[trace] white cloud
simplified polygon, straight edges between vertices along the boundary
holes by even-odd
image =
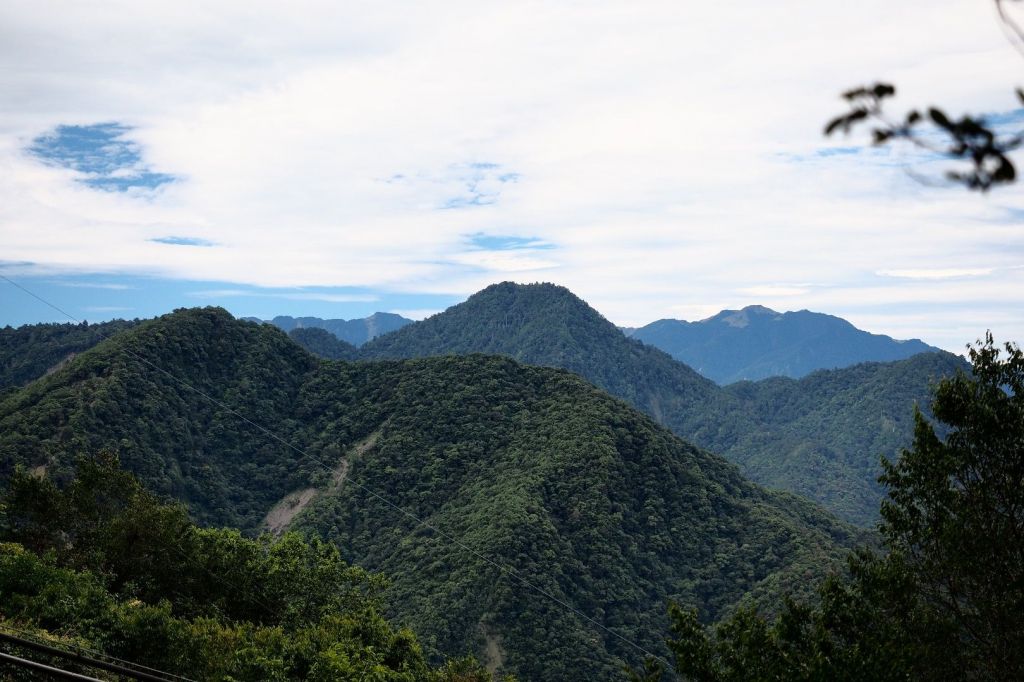
[[[737,289],[741,294],[748,295],[752,297],[785,297],[800,296],[809,293],[810,289],[805,286],[775,285],[758,285],[760,286],[745,287]]]
[[[1012,108],[1020,64],[986,7],[972,0],[843,3],[836,0],[712,3],[654,1],[574,3],[423,2],[301,2],[293,4],[167,2],[76,4],[15,0],[0,6],[0,86],[7,95],[0,119],[0,239],[3,261],[30,261],[51,272],[129,272],[268,287],[346,286],[465,295],[500,278],[548,279],[567,285],[620,324],[759,303],[783,309],[808,307],[840,314],[868,304],[877,329],[904,329],[907,309],[971,300],[924,329],[932,342],[955,347],[996,319],[1015,339],[1024,337],[1021,303],[1013,267],[1024,252],[1024,227],[1007,219],[1006,208],[1023,207],[1021,189],[1001,190],[987,197],[917,186],[900,167],[909,157],[896,150],[822,157],[817,150],[864,141],[821,138],[822,124],[842,109],[838,90],[880,77],[899,84],[897,108],[939,103],[976,110]],[[182,179],[155,192],[103,193],[75,184],[73,172],[44,166],[23,152],[29,140],[59,124],[101,121],[132,124],[147,167]],[[494,203],[439,210],[454,198],[469,197],[467,168],[489,162],[519,177],[503,184],[488,172],[475,191]],[[465,235],[482,233],[542,240],[558,249],[482,251],[466,244]],[[184,249],[148,241],[180,233],[213,242],[214,248]],[[961,274],[922,279],[925,272]]]
[[[992,274],[995,268],[918,268],[920,269],[886,270],[877,273],[883,276],[910,279],[945,279],[986,276]]]
[[[389,310],[388,312],[399,315],[406,318],[414,320],[422,320],[440,312],[440,309],[428,309],[401,309]]]

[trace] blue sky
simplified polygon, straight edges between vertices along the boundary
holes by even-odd
[[[905,0],[896,12],[887,0],[864,0],[854,12],[840,0],[798,0],[685,3],[654,0],[511,4],[486,0],[362,5],[304,0],[297,4],[172,2],[63,4],[42,0],[0,6],[0,88],[7,92],[0,120],[0,271],[89,319],[153,315],[181,306],[218,304],[240,315],[313,315],[350,318],[384,309],[422,318],[496,281],[551,281],[567,286],[617,324],[633,326],[662,318],[698,319],[753,303],[781,310],[810,309],[843,316],[862,328],[958,350],[989,328],[1000,338],[1024,339],[1024,193],[1019,185],[984,196],[918,183],[912,175],[940,178],[945,166],[906,147],[869,148],[866,135],[823,139],[823,123],[844,109],[838,92],[879,78],[897,83],[894,112],[938,104],[952,114],[986,112],[1009,130],[1024,123],[1014,92],[1022,64],[986,7],[973,0]],[[51,311],[0,287],[0,325],[52,319]]]
[[[367,316],[379,310],[400,311],[409,316],[421,317],[427,312],[440,310],[459,302],[457,297],[440,295],[388,294],[352,287],[264,288],[241,285],[226,287],[223,282],[209,282],[140,276],[87,274],[79,275],[12,277],[15,281],[68,315],[47,306],[7,283],[0,281],[4,313],[2,324],[15,326],[39,322],[67,322],[69,315],[79,320],[97,321],[115,318],[148,318],[163,314],[176,308],[214,305],[224,307],[237,317],[255,317],[267,319],[294,311],[310,316],[348,319]]]
[[[126,191],[132,188],[154,189],[175,179],[173,175],[153,172],[144,164],[139,146],[131,139],[132,127],[116,122],[106,122],[86,125],[58,125],[54,129],[36,137],[27,148],[28,153],[47,164],[74,170],[80,174],[78,181],[90,187],[107,191]]]

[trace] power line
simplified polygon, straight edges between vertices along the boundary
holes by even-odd
[[[182,682],[195,682],[189,678],[171,673],[116,657],[106,653],[76,644],[66,644],[69,648],[111,661],[124,667],[129,667],[144,672],[154,673],[160,676],[160,682],[167,682],[171,680],[178,680]],[[4,622],[0,622],[0,629],[23,636],[21,638],[0,632],[0,640],[8,640],[36,650],[46,650],[57,655],[54,651],[69,653],[66,649],[58,649],[31,639],[37,636],[33,633],[12,626]],[[88,659],[84,656],[79,656],[83,661]]]
[[[521,576],[518,572],[487,557],[458,539],[410,512],[371,489],[350,478],[345,480],[382,503],[430,530],[462,549],[495,568],[500,572],[519,581],[523,585],[568,610],[599,629],[647,656],[669,665],[665,659],[652,653],[642,646],[612,630],[598,621]],[[331,468],[302,449],[259,424],[252,421],[237,411],[126,347],[120,349],[131,357],[147,365],[177,383],[231,414],[275,441],[296,452],[303,458],[314,462],[328,472]],[[79,319],[11,279],[0,273],[0,278],[75,322],[82,323]],[[111,336],[98,332],[107,341]]]
[[[40,663],[8,654],[0,652],[0,660],[5,661],[11,664],[44,673],[49,676],[60,679],[76,680],[88,682],[104,682],[96,678],[87,676]]]
[[[175,675],[171,675],[158,671],[159,675],[87,657],[80,654],[19,637],[0,632],[0,640],[17,646],[71,661],[90,667],[103,670],[144,682],[168,682],[172,679],[188,680]],[[151,668],[147,670],[156,670]]]

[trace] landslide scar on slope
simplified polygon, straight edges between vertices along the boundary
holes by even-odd
[[[325,488],[321,489],[314,487],[307,488],[291,492],[273,506],[264,519],[262,525],[267,531],[276,536],[281,535],[288,527],[298,514],[302,512],[313,501],[325,493],[333,493],[340,489],[347,475],[352,459],[361,455],[374,446],[380,435],[380,429],[353,446],[332,470],[331,480]]]
[[[503,639],[501,635],[495,631],[493,627],[481,621],[479,625],[485,640],[485,647],[484,652],[485,666],[489,673],[493,676],[502,668],[505,662],[505,654],[503,646]]]

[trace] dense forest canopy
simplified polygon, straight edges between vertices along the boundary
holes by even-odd
[[[137,321],[114,320],[110,322],[95,324],[82,323],[25,325],[17,328],[7,327],[0,328],[0,396],[5,390],[23,385],[57,368],[75,354],[84,351],[119,331],[133,326]]]
[[[927,405],[932,384],[966,366],[963,360],[949,353],[924,353],[896,363],[868,363],[837,370],[815,372],[797,381],[778,378],[720,387],[660,350],[624,336],[620,330],[567,289],[549,284],[522,285],[506,282],[489,287],[444,312],[371,341],[360,349],[362,358],[417,357],[478,352],[503,354],[531,364],[568,369],[643,411],[685,439],[735,461],[755,481],[817,500],[845,520],[869,527],[876,522],[883,491],[878,482],[880,456],[895,456],[911,440],[913,404]]]
[[[784,592],[806,593],[861,537],[807,501],[753,486],[727,461],[688,445],[635,410],[564,370],[524,366],[506,358],[478,355],[352,364],[315,359],[276,328],[238,321],[219,308],[178,311],[124,331],[0,402],[0,462],[9,476],[19,463],[61,483],[72,479],[76,454],[111,450],[149,489],[183,501],[198,521],[252,531],[271,526],[317,533],[335,543],[345,561],[388,576],[385,613],[397,623],[412,625],[428,655],[491,652],[488,662],[529,679],[611,679],[638,653],[624,642],[655,642],[668,625],[664,604],[670,599],[698,607],[712,619],[728,613],[741,601],[770,605]],[[487,557],[601,624],[597,627],[480,559]],[[287,441],[270,438],[251,421]]]

